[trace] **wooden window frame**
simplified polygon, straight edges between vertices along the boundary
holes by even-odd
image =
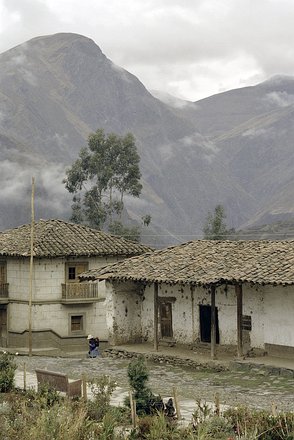
[[[250,315],[242,315],[242,330],[248,331],[252,331],[252,316]]]
[[[68,283],[72,283],[79,282],[79,280],[77,276],[76,268],[79,266],[85,266],[85,269],[82,271],[87,271],[89,266],[89,263],[85,261],[78,261],[74,262],[66,262],[65,265],[65,282]],[[74,268],[75,270],[75,278],[71,278],[69,277],[69,273],[71,268]]]
[[[0,283],[4,284],[7,283],[7,261],[3,260],[0,260],[0,267],[4,267],[3,268],[4,279],[2,281],[0,277]]]
[[[78,313],[71,313],[67,316],[69,316],[68,322],[69,330],[69,335],[73,336],[76,335],[83,335],[85,334],[86,322],[85,323],[86,318],[86,314],[77,312]],[[73,330],[72,327],[73,321],[72,323],[73,318],[76,318],[79,317],[81,318],[81,328],[77,330]]]

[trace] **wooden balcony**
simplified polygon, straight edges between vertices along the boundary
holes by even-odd
[[[9,293],[9,283],[0,283],[0,303],[3,304],[8,303]]]
[[[70,304],[77,303],[89,302],[93,302],[98,300],[98,283],[81,282],[83,283],[66,283],[62,284],[62,303]]]

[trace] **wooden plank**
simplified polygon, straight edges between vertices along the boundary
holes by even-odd
[[[32,307],[33,285],[33,269],[34,271],[33,262],[34,240],[34,231],[35,215],[34,208],[35,186],[35,180],[33,176],[32,178],[32,182],[31,205],[31,223],[30,246],[30,261],[29,284],[29,332],[28,330],[29,336],[29,355],[31,358],[32,354]]]
[[[158,283],[154,283],[154,348],[157,352],[158,350]]]
[[[214,285],[213,284],[210,288],[211,296],[211,359],[216,359],[216,318],[215,299],[215,290],[216,290]]]
[[[241,284],[237,284],[236,286],[235,284],[235,290],[237,301],[237,356],[242,358],[243,354],[243,347],[242,328],[242,324],[243,304],[242,285]]]
[[[195,286],[191,286],[190,289],[191,295],[191,299],[192,317],[192,342],[194,343],[196,339],[195,328],[195,319],[194,302],[194,298]]]
[[[178,421],[179,420],[181,419],[180,404],[179,406],[177,391],[176,387],[173,387],[173,394],[175,405],[176,413]]]

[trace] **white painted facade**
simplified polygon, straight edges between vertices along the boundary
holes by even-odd
[[[251,348],[266,350],[276,347],[294,350],[294,287],[252,285],[244,283],[243,287],[243,315],[250,322],[251,330],[243,329],[243,337],[247,339],[247,349]],[[106,307],[107,326],[110,334],[112,343],[117,344],[129,342],[144,341],[152,342],[154,338],[154,284],[143,287],[138,283],[125,282],[115,283],[107,282]],[[177,285],[159,284],[158,297],[161,302],[166,300],[171,303],[172,317],[172,338],[179,344],[192,344],[201,340],[200,306],[210,305],[211,300],[209,291],[202,287],[194,287]],[[237,300],[234,286],[222,286],[217,288],[215,298],[218,315],[219,341],[220,345],[237,345]],[[161,335],[161,326],[159,317],[159,338]]]
[[[118,258],[83,257],[79,258],[50,258],[34,259],[33,272],[32,307],[32,331],[36,334],[41,332],[54,333],[55,340],[85,336],[90,333],[102,340],[108,341],[108,331],[106,323],[105,302],[105,283],[100,281],[98,289],[98,297],[89,302],[82,299],[75,303],[63,303],[62,298],[62,286],[66,281],[66,263],[87,263],[89,269],[97,268],[118,261]],[[21,337],[29,328],[29,294],[30,284],[29,280],[30,274],[30,263],[29,258],[10,258],[6,259],[7,282],[9,283],[9,302],[7,306],[7,317],[8,347],[12,343],[17,346],[17,336]],[[71,316],[82,316],[83,328],[75,334],[71,329]]]

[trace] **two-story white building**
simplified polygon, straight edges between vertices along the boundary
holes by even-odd
[[[86,347],[86,334],[92,334],[105,341],[109,340],[106,322],[105,303],[105,283],[88,282],[80,283],[77,275],[87,270],[100,267],[151,250],[146,246],[84,226],[57,220],[41,220],[35,223],[34,234],[32,284],[30,277],[30,249],[31,225],[25,225],[0,233],[0,346],[14,348],[29,347],[29,328],[33,351],[42,350],[58,354],[64,351],[82,350]],[[31,315],[31,324],[28,323]]]

